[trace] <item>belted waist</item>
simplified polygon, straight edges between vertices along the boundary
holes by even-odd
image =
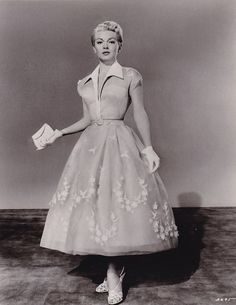
[[[91,125],[99,125],[97,126],[112,124],[124,124],[124,120],[122,119],[111,119],[99,118],[101,119],[96,119],[91,121]]]

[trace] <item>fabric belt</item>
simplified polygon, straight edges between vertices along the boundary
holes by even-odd
[[[112,124],[110,123],[115,124],[124,124],[124,120],[122,119],[109,119],[101,118],[99,119],[93,120],[91,121],[91,125],[96,125],[98,126]]]

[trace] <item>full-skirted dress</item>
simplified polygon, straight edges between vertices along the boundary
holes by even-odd
[[[178,231],[165,187],[157,171],[150,173],[141,153],[144,146],[137,134],[123,120],[129,106],[132,102],[132,96],[137,87],[142,86],[142,75],[133,68],[123,67],[116,60],[109,69],[99,92],[98,85],[99,64],[90,75],[78,81],[77,87],[85,111],[89,113],[91,120],[90,125],[83,130],[68,159],[55,192],[49,204],[49,208],[40,244],[41,247],[57,250],[68,254],[114,256],[147,254],[167,250],[178,246]]]

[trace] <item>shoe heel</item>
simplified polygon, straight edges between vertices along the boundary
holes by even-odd
[[[107,280],[105,278],[104,280],[101,284],[96,287],[95,291],[98,293],[104,293],[108,292]]]

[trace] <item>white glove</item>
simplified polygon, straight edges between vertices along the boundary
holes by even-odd
[[[147,161],[147,163],[150,173],[152,173],[157,170],[157,169],[160,165],[160,159],[153,149],[152,146],[146,146],[141,152],[145,157]]]
[[[51,136],[45,140],[45,146],[52,144],[54,142],[59,138],[63,136],[63,133],[60,131],[56,129],[52,135],[53,136]]]

